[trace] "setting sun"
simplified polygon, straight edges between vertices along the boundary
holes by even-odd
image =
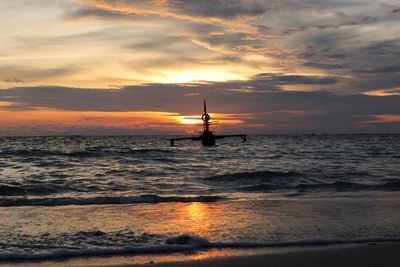
[[[179,120],[181,124],[192,125],[201,124],[204,122],[202,121],[200,116],[192,115],[194,116],[188,116],[180,117]]]

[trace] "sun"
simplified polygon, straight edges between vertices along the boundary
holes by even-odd
[[[202,123],[202,121],[198,119],[188,119],[184,118],[186,119],[182,119],[181,123],[183,124],[190,125],[194,125]]]
[[[179,121],[181,124],[188,125],[194,125],[201,124],[203,123],[200,116],[192,115],[190,116],[183,116],[179,117]]]

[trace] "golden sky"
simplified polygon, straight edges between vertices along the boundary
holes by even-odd
[[[399,131],[398,119],[400,112],[398,106],[400,87],[400,4],[394,0],[359,0],[339,1],[317,0],[229,0],[66,0],[0,1],[1,32],[0,43],[0,117],[1,135],[58,133],[92,132],[100,126],[108,133],[186,133],[196,131],[196,124],[186,116],[201,115],[203,98],[209,100],[211,110],[221,122],[216,128],[220,131],[242,130],[256,133],[328,131],[333,132],[386,131]],[[334,126],[324,125],[329,117]],[[84,118],[96,118],[95,122]]]

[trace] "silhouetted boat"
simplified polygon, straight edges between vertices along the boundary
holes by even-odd
[[[247,135],[243,134],[233,135],[214,135],[212,131],[209,130],[210,122],[211,118],[207,111],[206,105],[206,101],[204,101],[204,113],[203,113],[201,118],[203,122],[203,133],[199,136],[195,137],[191,137],[175,138],[169,139],[170,141],[171,146],[174,146],[174,142],[180,140],[190,140],[194,141],[201,140],[203,145],[206,146],[214,146],[216,142],[216,139],[222,139],[232,137],[240,137],[243,143],[247,140]]]

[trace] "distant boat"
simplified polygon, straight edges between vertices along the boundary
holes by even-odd
[[[232,137],[240,137],[242,142],[245,142],[247,139],[247,135],[243,134],[231,135],[214,135],[212,131],[209,129],[211,117],[210,116],[207,112],[206,102],[204,99],[204,113],[203,113],[201,118],[203,122],[203,133],[199,136],[195,137],[191,137],[175,138],[169,139],[170,141],[171,146],[174,146],[175,141],[182,140],[190,140],[194,141],[201,140],[204,147],[205,146],[214,146],[216,143],[216,139],[222,139]]]

